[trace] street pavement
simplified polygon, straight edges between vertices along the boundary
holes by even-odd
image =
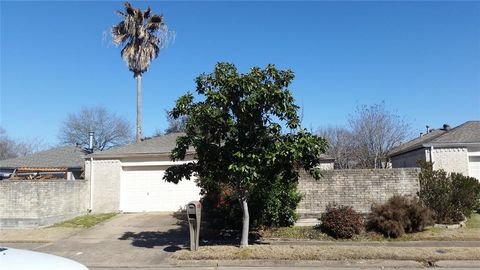
[[[174,261],[169,259],[170,255],[179,250],[187,248],[189,242],[187,225],[183,216],[169,213],[140,213],[136,214],[121,214],[103,223],[62,240],[56,240],[49,243],[25,243],[21,242],[9,243],[0,243],[0,246],[25,249],[48,253],[72,259],[81,263],[93,270],[141,270],[167,269],[171,268],[178,269],[246,269],[309,269],[406,269],[430,267],[439,267],[451,269],[480,269],[480,262],[468,261],[446,261],[438,262],[434,265],[427,265],[413,261],[374,260],[338,261],[202,261]],[[450,246],[480,246],[480,242],[441,242],[427,241],[422,243],[416,242],[416,246],[442,246],[446,244]],[[332,242],[317,242],[316,244],[323,245],[339,244]],[[389,246],[391,243],[378,242],[369,244]],[[408,241],[401,244],[393,243],[397,245],[408,246]],[[367,245],[358,241],[355,245]],[[282,242],[276,242],[271,244],[287,244]],[[309,241],[303,244],[315,244]]]
[[[72,259],[92,268],[99,267],[120,267],[153,266],[165,264],[165,260],[174,252],[185,247],[188,243],[187,225],[182,218],[175,217],[170,213],[149,213],[147,214],[121,214],[108,221],[64,239],[48,243],[5,243],[1,246],[27,249],[56,255]]]

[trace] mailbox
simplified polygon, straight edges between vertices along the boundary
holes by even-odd
[[[199,245],[200,221],[201,223],[201,203],[198,201],[192,201],[188,203],[186,207],[187,211],[187,217],[189,225],[190,237],[190,249],[191,251],[195,251],[198,249]]]

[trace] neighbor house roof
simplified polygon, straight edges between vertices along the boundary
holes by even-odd
[[[78,147],[74,146],[66,146],[54,148],[44,151],[39,152],[28,156],[13,158],[4,160],[0,160],[0,168],[26,168],[24,167],[33,168],[82,168],[84,165],[84,159],[86,152],[82,149]]]
[[[143,141],[139,143],[134,143],[122,146],[117,147],[107,150],[93,153],[88,157],[100,157],[98,158],[107,157],[113,157],[136,156],[154,155],[163,154],[169,154],[175,148],[176,144],[176,139],[180,136],[185,135],[182,133],[172,133],[167,135],[156,137],[151,138]]]
[[[320,154],[320,159],[324,161],[335,161],[335,158],[332,157],[326,154]]]
[[[100,158],[128,157],[137,156],[167,155],[169,155],[176,145],[176,139],[185,133],[172,133],[164,136],[155,137],[145,140],[140,143],[134,143],[122,146],[99,152],[95,152],[87,157]],[[323,160],[333,160],[335,159],[323,153],[320,158]],[[189,148],[187,152],[194,153],[194,148]]]
[[[390,152],[390,156],[394,156],[411,151],[421,148],[433,146],[436,147],[463,146],[467,146],[473,144],[480,144],[480,121],[469,121],[452,129],[440,129],[434,130],[422,136],[401,145],[395,148]]]
[[[429,144],[434,145],[457,144],[461,144],[480,143],[480,121],[469,121],[457,127],[446,132],[441,136],[436,138],[429,142]]]

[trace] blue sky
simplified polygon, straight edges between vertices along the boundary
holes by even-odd
[[[164,110],[172,107],[177,97],[194,88],[193,79],[202,72],[210,72],[218,61],[234,62],[240,70],[246,72],[249,67],[274,63],[280,68],[290,68],[295,72],[296,78],[291,88],[297,101],[304,109],[303,125],[308,128],[330,125],[343,125],[357,104],[372,104],[384,101],[388,109],[396,112],[411,122],[415,133],[424,130],[425,124],[439,128],[444,122],[454,126],[473,119],[480,119],[480,2],[202,2],[135,2],[134,5],[144,8],[149,4],[155,13],[163,13],[171,30],[176,31],[176,40],[152,63],[150,71],[143,76],[143,121],[144,135],[152,134],[156,128],[165,129],[167,125]],[[120,20],[114,11],[122,8],[122,2],[5,2],[1,1],[1,78],[0,125],[7,130],[10,137],[24,139],[39,137],[52,146],[56,144],[59,126],[68,113],[76,112],[83,106],[101,105],[135,123],[135,80],[120,57],[120,51],[103,38],[111,26]]]

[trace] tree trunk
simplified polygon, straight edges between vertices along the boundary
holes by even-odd
[[[140,143],[142,138],[141,118],[141,75],[137,75],[136,77],[137,83],[137,114],[136,133],[136,139],[137,143]]]
[[[246,196],[242,196],[242,198],[240,198],[241,207],[243,212],[242,227],[242,231],[240,247],[248,247],[249,226],[249,215],[248,204]]]

